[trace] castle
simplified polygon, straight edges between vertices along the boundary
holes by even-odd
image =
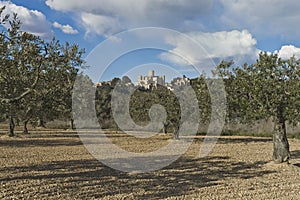
[[[138,76],[137,84],[135,85],[142,87],[143,87],[146,89],[151,89],[151,87],[157,87],[157,85],[166,86],[168,89],[173,90],[173,87],[176,86],[190,85],[190,79],[185,76],[185,75],[181,78],[179,77],[175,78],[170,82],[172,83],[166,83],[165,80],[165,76],[155,76],[154,71],[155,70],[150,70],[148,74],[148,76]]]
[[[139,87],[142,87],[146,89],[153,89],[151,88],[156,87],[159,85],[167,87],[170,90],[174,90],[175,87],[182,86],[190,85],[190,79],[183,75],[183,77],[177,77],[172,79],[171,83],[167,83],[165,79],[165,75],[159,76],[155,76],[154,71],[155,70],[150,70],[148,74],[148,76],[141,76],[143,75],[138,76],[138,79],[136,84],[135,85]],[[107,86],[108,85],[109,87],[112,83],[112,81],[105,81],[103,82],[99,82],[95,83],[95,87]],[[131,82],[126,84],[133,85],[130,80],[127,76],[128,80]]]
[[[165,86],[165,76],[155,76],[154,71],[155,70],[150,70],[148,76],[138,76],[137,86],[140,86],[145,88],[146,89],[150,89],[152,87],[157,87],[157,85],[160,85]]]

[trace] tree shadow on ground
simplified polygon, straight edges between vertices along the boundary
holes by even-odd
[[[296,158],[300,158],[300,150],[295,150],[297,151],[292,151],[291,153],[291,157]]]
[[[80,140],[76,139],[62,139],[56,138],[58,139],[50,138],[37,139],[29,138],[25,138],[27,139],[22,138],[22,139],[18,140],[20,139],[0,139],[0,146],[5,147],[3,146],[14,147],[28,147],[32,146],[36,147],[41,146],[47,147],[56,146],[71,146],[82,145],[82,143]]]
[[[226,137],[220,136],[219,138],[215,137],[208,137],[208,142],[209,140],[213,141],[216,140],[219,144],[236,143],[242,143],[246,144],[249,143],[266,142],[272,142],[272,138],[267,138],[244,137],[239,137],[235,138],[233,137]],[[204,141],[203,140],[205,139],[201,138],[196,138],[196,140]]]
[[[23,137],[4,137],[0,138],[0,146],[5,147],[5,146],[12,147],[25,147],[36,146],[36,147],[40,146],[44,147],[65,146],[72,146],[81,145],[83,144],[81,140],[80,141],[80,137],[91,139],[94,137],[96,138],[103,137],[110,139],[111,138],[118,138],[131,139],[135,137],[124,134],[107,134],[103,135],[95,134],[83,134],[79,136],[78,134],[52,134],[42,135],[44,134],[37,135],[31,134],[29,135],[20,135]],[[167,140],[171,138],[166,137],[159,137],[161,138],[157,138],[157,140]],[[92,139],[91,142],[93,142]],[[98,139],[97,142],[99,141]]]
[[[261,168],[266,162],[247,163],[234,161],[227,157],[209,157],[193,159],[181,158],[167,167],[154,172],[136,174],[121,172],[110,168],[93,159],[85,160],[77,160],[61,161],[36,165],[0,168],[0,182],[5,183],[5,186],[34,182],[27,188],[22,189],[28,193],[32,192],[38,186],[40,194],[48,193],[55,194],[55,191],[64,191],[65,195],[70,198],[87,198],[122,197],[132,195],[138,199],[159,199],[187,194],[202,187],[208,187],[220,184],[224,179],[230,179],[234,178],[241,179],[249,179],[255,177],[263,176],[275,172]],[[46,185],[52,185],[52,189],[43,190],[40,184]],[[124,164],[122,159],[117,159],[114,161]],[[12,190],[16,189],[12,186]],[[5,176],[4,174],[10,174]]]
[[[300,150],[295,150],[297,151],[292,151],[291,154],[291,159],[300,159]],[[292,165],[299,167],[300,167],[300,163],[295,163]]]

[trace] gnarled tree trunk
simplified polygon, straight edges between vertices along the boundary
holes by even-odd
[[[70,120],[70,126],[71,130],[74,130],[75,129],[74,120],[72,117]]]
[[[173,135],[174,133],[174,138],[175,140],[179,140],[179,133],[180,125],[179,124],[175,124],[174,128],[174,132]]]
[[[281,117],[277,117],[275,120],[274,134],[273,137],[273,148],[274,146],[273,154],[273,158],[275,163],[279,163],[288,162],[288,161],[290,157],[289,145],[286,132],[286,127],[285,120]]]
[[[9,130],[8,135],[11,137],[15,136],[14,131],[15,125],[14,120],[12,116],[9,116]]]
[[[39,117],[38,122],[38,127],[45,128],[46,126],[45,127],[45,122],[43,118],[41,117]]]
[[[15,120],[15,124],[16,126],[20,126],[20,119],[17,117]]]
[[[29,121],[30,120],[25,120],[23,123],[23,134],[29,134],[28,127],[27,129],[27,125]]]
[[[168,124],[168,122],[163,122],[163,133],[166,134],[167,134]]]

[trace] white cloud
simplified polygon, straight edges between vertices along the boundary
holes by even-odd
[[[248,61],[254,60],[257,56],[259,51],[256,47],[256,41],[250,33],[246,30],[240,31],[235,30],[228,32],[224,32],[226,31],[212,33],[194,32],[188,33],[189,37],[197,42],[205,51],[201,52],[193,47],[184,39],[176,37],[171,37],[167,38],[167,43],[172,45],[175,47],[167,53],[160,54],[160,59],[179,65],[185,65],[189,62],[190,63],[195,63],[204,64],[209,59],[218,62],[224,59],[233,59],[237,64],[241,64]],[[175,55],[188,55],[183,59]]]
[[[174,64],[178,65],[179,66],[185,66],[183,67],[194,64],[192,63],[191,63],[185,58],[181,56],[174,53],[175,52],[169,51],[171,52],[164,52],[159,55],[159,58],[164,61]]]
[[[279,51],[275,51],[274,53],[277,53],[280,58],[284,59],[288,59],[292,57],[293,56],[295,56],[298,60],[300,57],[300,48],[298,48],[292,45],[284,45],[284,47],[283,45]]]
[[[64,33],[69,34],[77,34],[78,32],[78,31],[68,24],[67,25],[63,25],[57,22],[54,22],[53,25],[55,28],[61,29]]]
[[[217,0],[213,1],[193,0],[112,0],[108,1],[104,0],[46,0],[46,4],[51,8],[58,11],[78,13],[80,23],[86,30],[86,35],[95,34],[108,37],[115,33],[131,28],[149,26],[157,26],[169,28],[185,32],[188,32],[188,36],[198,42],[208,53],[201,55],[185,41],[181,39],[169,36],[166,42],[174,48],[167,52],[160,54],[161,59],[180,65],[185,65],[190,62],[195,63],[200,63],[209,58],[217,61],[221,59],[232,59],[238,64],[245,62],[253,63],[257,57],[259,51],[256,46],[256,40],[253,36],[253,34],[258,38],[262,38],[272,36],[279,38],[298,39],[300,36],[297,25],[300,20],[300,2],[297,0],[290,0],[286,1],[278,0]],[[286,58],[292,55],[299,56],[299,49],[293,46],[284,46],[278,52],[280,56]],[[233,31],[209,32],[199,32],[201,31],[213,30],[223,28],[223,30],[233,29]],[[180,55],[184,52],[185,58],[178,57],[176,54]]]
[[[17,13],[19,18],[22,23],[21,31],[25,31],[34,34],[43,38],[51,38],[53,34],[51,30],[51,26],[50,22],[48,22],[44,14],[36,10],[30,10],[24,7],[20,6],[18,6],[10,2],[6,1],[0,1],[0,7],[5,6],[6,6],[6,10],[5,8],[3,15],[8,14]]]
[[[114,33],[119,32],[122,28],[118,20],[112,17],[100,15],[97,15],[89,13],[82,13],[81,16],[82,23],[83,25],[86,29],[86,35],[94,33],[100,35],[106,36],[107,37],[113,34]]]
[[[192,0],[150,0],[112,0],[108,1],[104,0],[63,0],[65,1],[57,0],[47,0],[46,3],[50,8],[61,11],[79,13],[82,23],[88,32],[92,32],[101,35],[106,35],[118,32],[123,29],[150,26],[160,26],[168,28],[174,28],[178,30],[184,30],[188,25],[188,28],[194,27],[195,29],[203,26],[199,22],[195,24],[193,21],[202,17],[207,17],[206,15],[211,9],[214,1]]]
[[[300,34],[297,25],[300,20],[300,2],[297,0],[289,0],[285,1],[279,0],[220,0],[224,7],[224,12],[221,19],[225,24],[229,25],[234,28],[246,28],[252,32],[252,33],[264,35],[274,35],[276,34],[286,38],[299,38]]]
[[[234,31],[226,32],[226,31],[211,33],[190,33],[189,35],[202,45],[206,50],[210,56],[210,57],[215,58],[221,57],[223,58],[230,57],[238,55],[245,55],[252,54],[254,49],[255,49],[256,41],[248,31],[246,30],[241,31],[233,30]]]
[[[236,64],[240,65],[246,62],[250,64],[255,62],[261,50],[257,49],[255,40],[248,31],[234,31],[230,32],[204,33],[190,33],[189,35],[202,46],[206,50],[207,54],[200,54],[196,51],[190,46],[185,46],[186,42],[182,40],[178,40],[177,42],[175,38],[169,38],[169,44],[173,43],[175,47],[171,51],[162,53],[160,54],[159,58],[164,61],[184,67],[192,63],[196,63],[201,65],[206,64],[207,60],[212,59],[218,65],[217,61],[232,59]],[[300,48],[296,47],[293,45],[283,45],[280,50],[276,50],[272,53],[278,54],[278,57],[285,59],[290,59],[293,55],[296,59],[300,59]],[[180,55],[190,55],[184,58]],[[207,48],[207,44],[211,44],[211,46]],[[272,52],[266,52],[271,56]]]

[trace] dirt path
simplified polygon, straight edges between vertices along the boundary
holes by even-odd
[[[172,164],[158,171],[140,174],[124,173],[110,168],[100,163],[89,154],[76,135],[70,135],[66,137],[28,138],[14,138],[0,137],[0,199],[126,199],[262,199],[300,199],[300,140],[292,139],[290,143],[292,155],[291,164],[276,165],[271,162],[272,152],[272,141],[267,138],[233,137],[221,137],[211,153],[207,157],[198,158],[199,150],[203,141],[201,137],[197,138],[185,154]],[[111,141],[128,150],[138,152],[157,145],[159,147],[166,144],[169,138],[162,135],[145,140],[135,140],[130,137],[111,135]]]

